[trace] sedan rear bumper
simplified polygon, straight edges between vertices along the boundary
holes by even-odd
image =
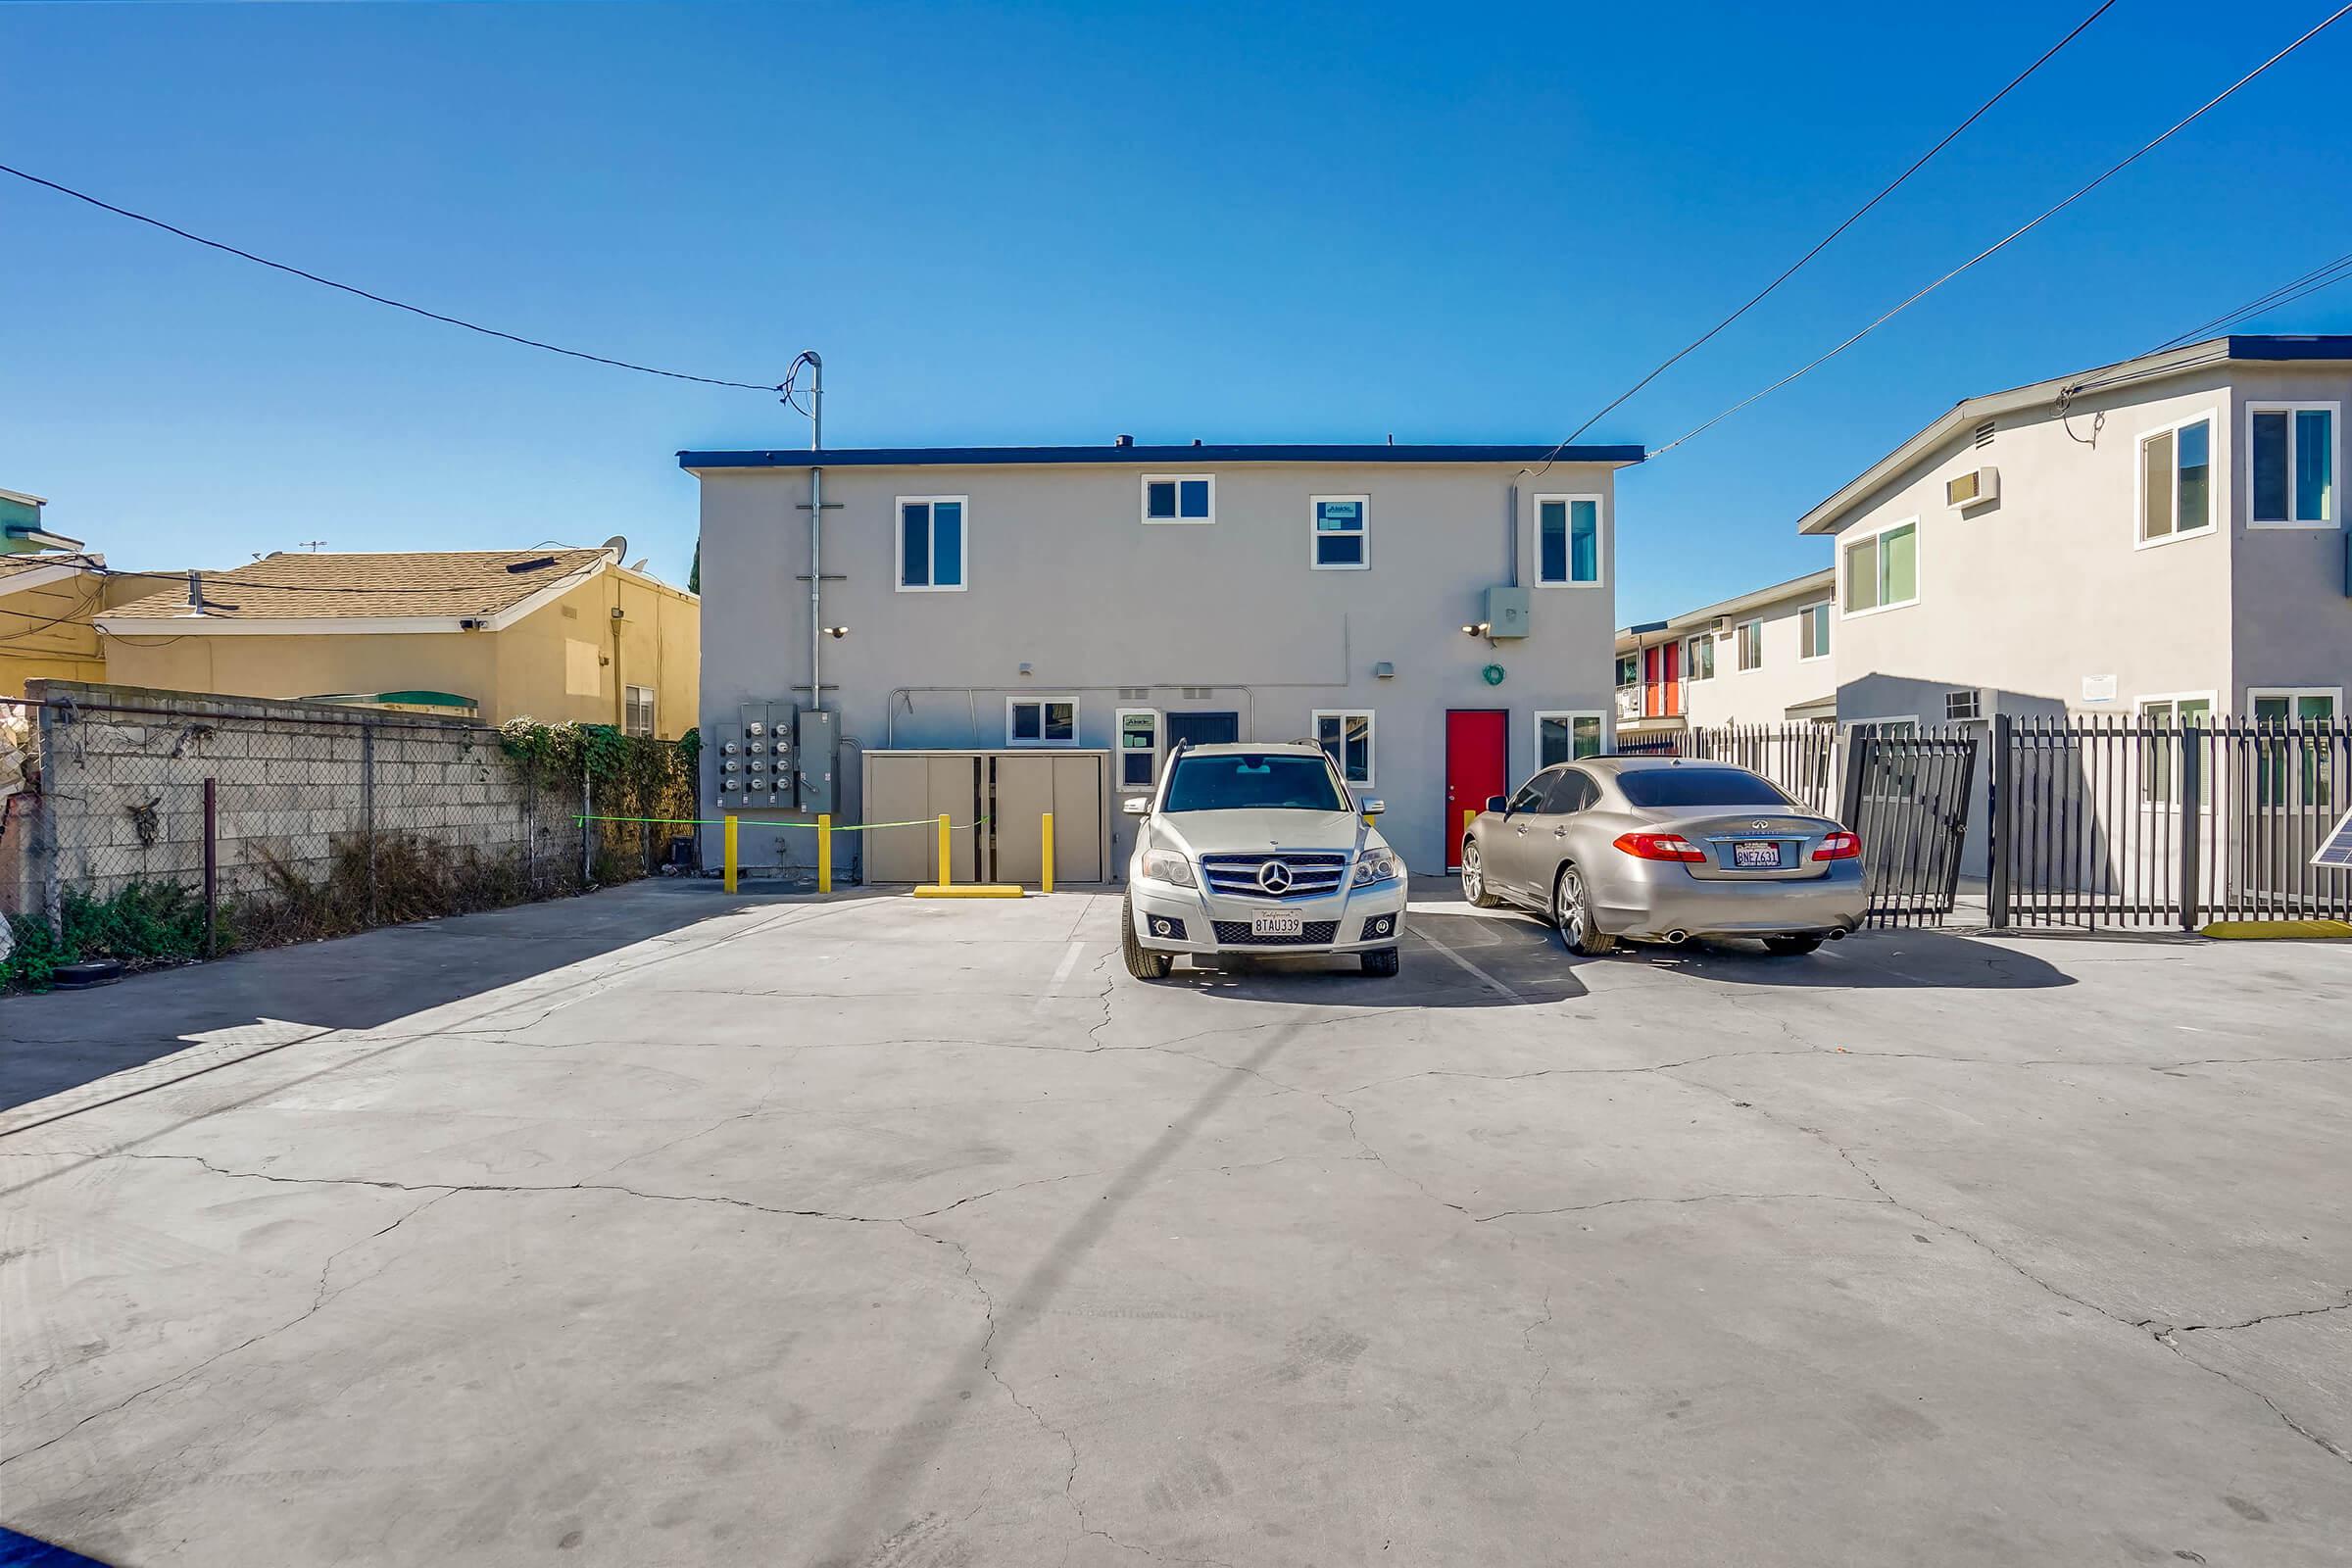
[[[1800,879],[1740,881],[1693,878],[1680,863],[1628,860],[1625,866],[1614,867],[1610,884],[1595,889],[1595,920],[1602,933],[1637,939],[1661,939],[1677,931],[1690,937],[1824,936],[1858,929],[1868,910],[1868,895],[1858,861],[1834,862],[1824,876]]]

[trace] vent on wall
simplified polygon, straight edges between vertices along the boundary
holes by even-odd
[[[1946,500],[1949,507],[1962,510],[1995,501],[1998,497],[1998,473],[1996,467],[1985,466],[1957,474],[1946,482]]]
[[[1215,692],[1215,688],[1202,686],[1199,687],[1189,686],[1181,688],[1184,699],[1200,700],[1212,697]]]
[[[1117,695],[1121,701],[1136,702],[1147,700],[1150,694],[1150,688],[1120,688]]]
[[[1975,426],[1973,442],[1977,449],[1986,448],[1993,444],[1996,431],[1996,421],[1988,419]]]

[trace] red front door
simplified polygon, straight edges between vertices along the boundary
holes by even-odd
[[[1446,870],[1457,868],[1467,815],[1483,809],[1489,797],[1507,794],[1507,711],[1499,710],[1448,710],[1446,719]]]

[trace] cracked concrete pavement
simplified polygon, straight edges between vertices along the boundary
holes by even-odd
[[[2339,1564],[2352,1557],[2351,954],[2330,946],[1990,941],[1931,932],[1872,933],[1796,961],[1727,949],[1573,960],[1531,919],[1469,910],[1435,882],[1417,887],[1404,973],[1384,982],[1301,960],[1139,985],[1117,963],[1115,894],[952,906],[859,896],[823,903],[657,884],[141,978],[99,993],[0,1001],[0,1522],[122,1565],[657,1563],[881,1565],[1196,1563]]]

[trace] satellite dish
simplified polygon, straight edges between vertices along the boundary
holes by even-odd
[[[617,560],[625,555],[627,548],[627,538],[623,535],[614,535],[607,540],[602,548]]]
[[[642,558],[629,565],[628,569],[635,572],[643,572],[650,563],[650,558]]]

